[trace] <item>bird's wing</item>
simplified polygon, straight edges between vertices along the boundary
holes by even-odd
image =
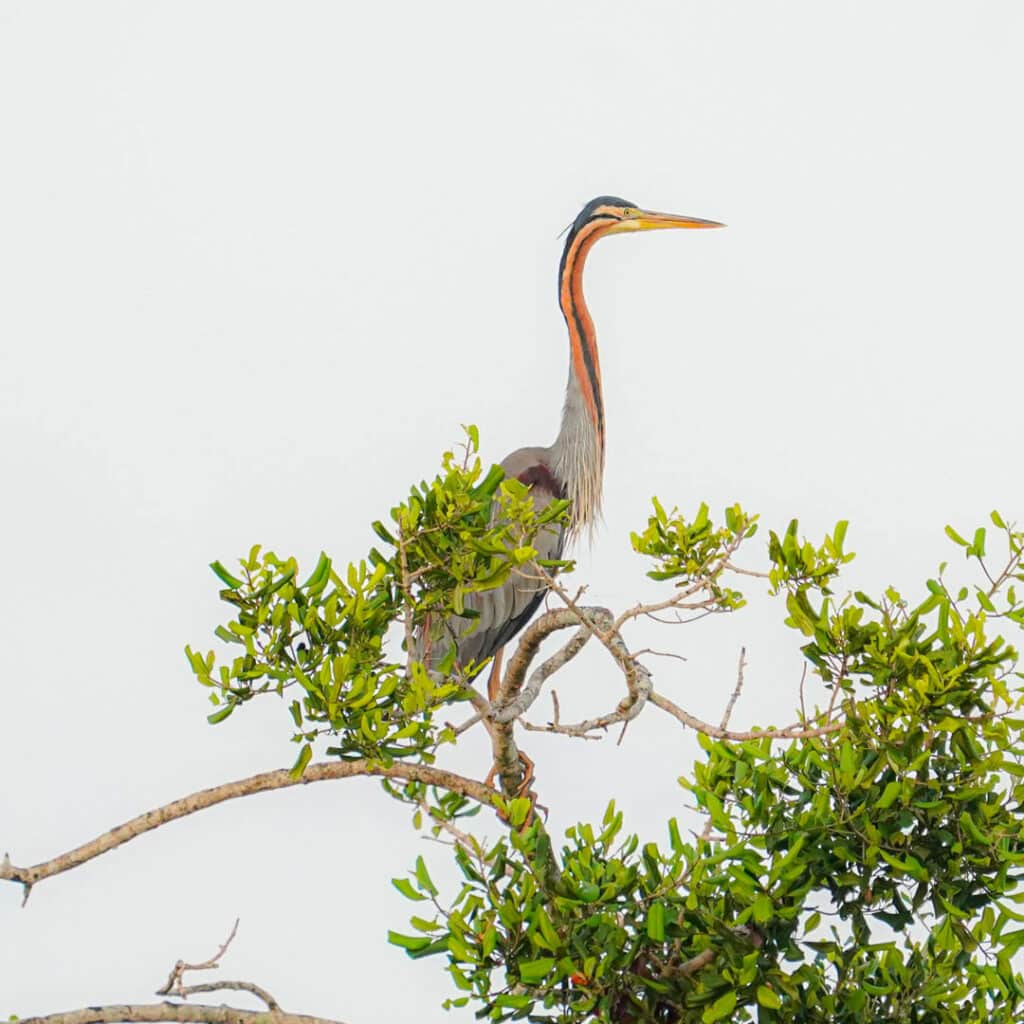
[[[471,661],[478,663],[492,656],[518,633],[532,617],[548,589],[546,583],[539,577],[536,565],[530,562],[513,570],[506,582],[497,588],[472,594],[466,600],[466,605],[480,613],[477,619],[454,618],[445,624],[460,630],[461,635],[454,638],[458,648],[457,663],[467,666]],[[533,544],[541,560],[560,559],[564,545],[564,529],[557,523],[543,529],[535,539]]]
[[[466,597],[465,606],[479,614],[474,618],[452,615],[430,629],[431,637],[429,660],[430,668],[436,668],[455,644],[457,651],[456,662],[460,667],[478,663],[492,656],[521,630],[535,612],[548,587],[539,577],[535,563],[529,562],[513,570],[504,584],[491,590],[473,593]],[[532,542],[540,560],[561,558],[566,534],[560,523],[546,525]],[[545,508],[556,496],[546,481],[530,479],[531,495],[538,510]],[[426,648],[426,638],[421,631],[416,643],[418,657],[422,658]],[[480,670],[471,670],[470,679]]]

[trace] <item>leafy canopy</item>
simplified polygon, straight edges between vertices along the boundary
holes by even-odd
[[[422,858],[395,886],[420,908],[409,934],[390,932],[390,940],[416,958],[442,956],[457,993],[448,1003],[494,1020],[702,1022],[975,1024],[1018,1021],[1024,1011],[1024,981],[1012,961],[1023,942],[1024,721],[1018,651],[1000,634],[1023,626],[1024,533],[991,514],[1002,554],[993,565],[986,527],[966,536],[946,528],[974,576],[953,584],[947,562],[914,600],[891,588],[877,596],[840,592],[846,523],[816,545],[801,539],[796,521],[768,536],[763,579],[780,601],[809,668],[829,690],[828,707],[794,715],[805,727],[798,736],[755,730],[746,738],[701,734],[702,758],[679,780],[708,818],[703,835],[686,837],[673,819],[661,844],[623,833],[623,816],[612,803],[600,824],[579,823],[556,843],[524,798],[506,801],[507,834],[490,844],[459,828],[453,854],[464,883],[442,896]],[[468,695],[461,680],[449,672],[431,676],[409,656],[411,634],[429,613],[465,613],[465,594],[497,585],[534,553],[529,540],[563,505],[539,517],[521,486],[481,470],[473,431],[462,465],[449,453],[436,480],[419,485],[375,532],[386,547],[338,574],[326,556],[302,584],[294,561],[253,550],[236,576],[214,564],[236,614],[217,634],[240,651],[231,661],[188,651],[194,672],[216,703],[215,723],[259,694],[277,693],[287,700],[303,769],[318,735],[330,735],[333,756],[433,760],[454,734],[436,723],[437,710]],[[701,593],[712,611],[733,612],[744,607],[733,558],[755,536],[757,520],[734,505],[717,527],[703,505],[692,520],[658,504],[632,546],[654,564],[648,574],[679,594]],[[390,791],[415,805],[438,836],[475,812],[464,796],[413,783]]]

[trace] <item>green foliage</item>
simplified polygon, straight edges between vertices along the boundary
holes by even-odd
[[[366,558],[339,571],[325,553],[304,582],[295,558],[281,558],[257,545],[240,561],[236,576],[217,561],[210,566],[225,587],[219,596],[234,608],[234,617],[214,631],[219,640],[238,651],[233,658],[186,648],[189,665],[217,708],[208,718],[216,725],[256,696],[272,693],[285,699],[293,743],[302,744],[294,771],[300,775],[320,734],[335,739],[327,753],[346,759],[432,758],[436,746],[453,738],[434,721],[438,709],[466,695],[459,678],[430,674],[407,653],[402,659],[389,652],[389,638],[406,646],[427,616],[474,615],[465,605],[465,595],[500,586],[514,569],[537,554],[531,544],[538,531],[565,518],[567,503],[558,501],[538,513],[523,484],[506,479],[498,466],[483,474],[475,428],[469,428],[463,461],[446,452],[439,477],[413,487],[408,498],[390,511],[391,525],[372,524],[385,549],[371,548]],[[553,572],[569,563],[548,563]]]
[[[745,604],[742,593],[723,584],[722,579],[730,570],[730,559],[744,541],[754,536],[757,530],[757,516],[749,516],[737,504],[725,509],[725,525],[717,528],[710,521],[708,505],[702,503],[694,520],[690,523],[675,509],[667,514],[658,499],[653,498],[655,514],[649,518],[645,532],[630,534],[634,550],[655,560],[656,567],[646,573],[650,578],[659,581],[673,580],[677,588],[693,593],[705,589],[714,602],[715,611],[734,611]]]
[[[827,707],[794,713],[803,734],[754,730],[753,738],[731,741],[700,735],[702,757],[680,781],[709,823],[702,837],[686,839],[674,819],[662,845],[622,833],[622,817],[612,803],[599,826],[580,822],[557,845],[522,797],[503,804],[509,834],[487,846],[464,829],[479,809],[464,796],[414,782],[385,784],[390,793],[415,807],[415,825],[455,831],[459,890],[443,894],[423,858],[393,886],[416,906],[409,933],[389,932],[389,940],[415,958],[443,956],[457,993],[448,1003],[494,1020],[800,1024],[1007,1024],[1024,1018],[1024,980],[1012,962],[1024,943],[1024,830],[1024,719],[1019,655],[1005,633],[1024,626],[1024,535],[992,512],[991,523],[1006,554],[993,566],[988,528],[945,532],[964,556],[962,581],[946,562],[915,599],[891,587],[876,596],[837,589],[848,554],[844,521],[817,544],[801,538],[796,520],[768,537],[765,563],[757,573],[738,569],[733,560],[757,533],[757,518],[732,505],[717,526],[703,504],[691,520],[654,502],[654,513],[632,543],[673,597],[714,612],[735,612],[745,605],[736,574],[759,576],[784,606],[783,621],[796,632],[808,669],[826,687]],[[472,427],[463,461],[447,453],[439,477],[419,485],[373,529],[383,546],[340,572],[325,554],[305,580],[295,560],[254,548],[235,570],[212,564],[233,617],[215,631],[234,657],[186,650],[195,676],[210,692],[216,724],[259,694],[283,697],[301,774],[320,735],[331,735],[336,757],[429,760],[455,733],[438,725],[438,711],[468,692],[450,664],[431,674],[415,661],[410,640],[433,617],[474,616],[469,595],[500,585],[537,554],[532,540],[567,512],[564,501],[538,512],[525,488],[480,465]]]
[[[611,804],[600,827],[575,825],[558,854],[539,820],[486,848],[474,838],[454,853],[465,884],[443,901],[420,863],[412,880],[395,882],[407,897],[432,901],[434,917],[412,919],[418,935],[390,935],[413,956],[445,955],[458,995],[448,1005],[476,1004],[479,1015],[494,1019],[714,1022],[718,1021],[967,1024],[1018,1021],[1024,1013],[1024,981],[1011,960],[1024,943],[1024,825],[1024,738],[1018,653],[1004,638],[988,633],[994,619],[1018,627],[1024,619],[1018,597],[1024,536],[992,514],[1006,547],[1004,564],[993,570],[986,561],[986,531],[975,531],[971,542],[948,530],[980,576],[956,589],[945,581],[945,564],[917,604],[890,588],[876,600],[858,592],[837,601],[831,589],[850,555],[844,551],[844,522],[818,546],[799,541],[796,523],[768,543],[769,585],[786,603],[786,624],[800,633],[809,665],[831,689],[831,707],[807,720],[807,735],[782,741],[767,735],[738,743],[700,737],[704,756],[681,782],[710,820],[706,837],[685,843],[674,820],[666,847],[621,834],[622,817]],[[734,523],[716,531],[703,508],[692,524],[659,507],[635,548],[659,560],[659,577],[686,587],[732,556],[722,553],[751,530],[753,520],[734,510]],[[721,586],[726,607],[736,600]]]

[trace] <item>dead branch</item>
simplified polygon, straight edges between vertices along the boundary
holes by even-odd
[[[744,680],[744,670],[746,665],[745,656],[746,652],[745,647],[741,647],[737,671],[737,677],[735,686],[731,694],[725,709],[719,726],[724,729],[727,728],[734,708],[743,688]]]
[[[72,869],[137,837],[170,822],[225,801],[258,793],[317,782],[361,776],[373,776],[421,782],[459,793],[486,806],[495,806],[498,792],[482,782],[431,766],[398,762],[388,765],[361,760],[348,762],[322,762],[308,765],[302,776],[295,779],[287,769],[264,773],[197,792],[138,816],[84,844],[44,862],[28,867],[15,866],[6,855],[0,863],[0,879],[21,883],[25,888],[23,906],[33,885],[45,879]]]
[[[236,918],[232,929],[227,938],[214,955],[204,961],[193,964],[180,959],[175,964],[164,986],[156,991],[156,995],[184,995],[183,976],[185,972],[190,971],[217,969],[220,965],[220,961],[236,936],[240,919]]]

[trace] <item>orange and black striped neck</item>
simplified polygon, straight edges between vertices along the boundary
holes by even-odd
[[[600,367],[595,328],[584,298],[582,279],[586,256],[595,242],[622,219],[620,210],[634,206],[625,200],[610,196],[601,196],[587,204],[570,227],[559,269],[559,302],[569,332],[571,369],[576,378],[585,407],[596,429],[600,445],[604,449],[605,427]]]

